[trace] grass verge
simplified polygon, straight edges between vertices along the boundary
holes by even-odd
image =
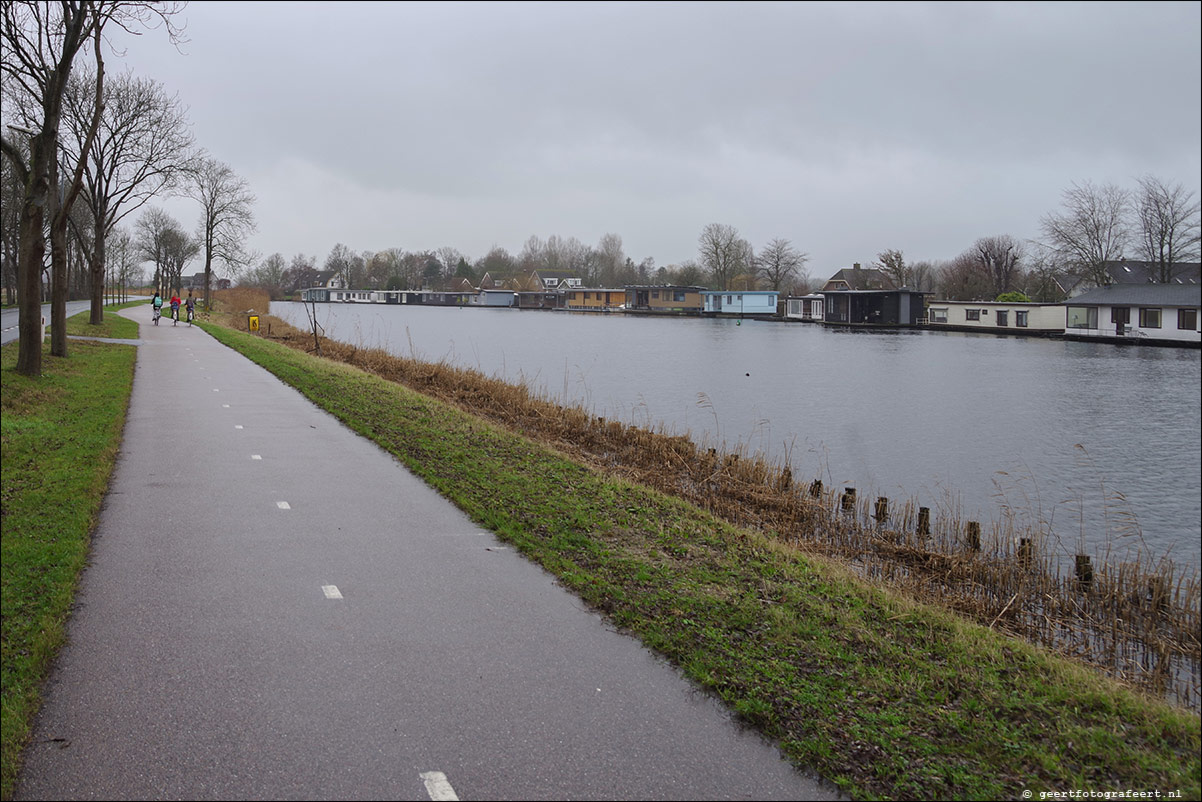
[[[941,610],[871,586],[841,567],[727,522],[673,497],[581,465],[546,446],[376,376],[220,326],[204,325],[207,331],[280,377],[356,431],[378,443],[477,521],[523,551],[591,605],[675,663],[690,679],[721,697],[742,718],[776,740],[796,765],[816,772],[856,798],[1002,799],[1070,789],[1176,791],[1186,799],[1202,796],[1199,717],[1130,691],[1098,673]]]
[[[72,316],[67,319],[67,336],[77,336],[116,339],[134,339],[138,337],[138,324],[134,321],[116,314],[106,314],[101,325],[91,325],[90,320],[90,311],[84,311]],[[139,305],[147,305],[145,301],[104,306],[105,312],[112,312],[118,309]]]
[[[118,449],[133,381],[135,349],[130,346],[81,341],[72,343],[69,359],[52,358],[46,345],[41,379],[30,379],[16,373],[17,341],[0,348],[0,476],[0,595],[3,609],[0,643],[0,713],[0,748],[2,752],[0,786],[4,799],[11,798],[21,751],[41,699],[40,689],[63,638],[65,622],[74,597],[77,580],[87,556],[91,532],[105,492]]]

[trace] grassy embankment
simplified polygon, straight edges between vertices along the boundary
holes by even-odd
[[[681,500],[573,461],[559,451],[377,376],[231,329],[206,325],[206,329],[289,383],[359,433],[377,442],[471,516],[551,572],[592,606],[674,662],[691,679],[719,696],[741,717],[777,740],[795,763],[814,770],[857,798],[1018,799],[1024,790],[1157,789],[1199,796],[1199,717],[1136,693],[1091,670],[943,611],[869,585],[841,567],[748,529],[739,528]]]
[[[114,464],[132,385],[135,351],[131,346],[72,340],[67,360],[51,357],[46,344],[42,379],[32,380],[14,373],[18,343],[5,345],[0,358],[2,421],[2,489],[0,493],[2,636],[0,640],[2,766],[0,773],[4,798],[10,798],[19,762],[19,753],[41,700],[41,687],[62,640],[78,577],[87,557],[90,535]],[[89,336],[136,336],[136,325],[111,315],[112,324],[103,328],[106,334],[88,332]]]

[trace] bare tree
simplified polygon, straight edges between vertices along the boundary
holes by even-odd
[[[1011,290],[1017,285],[1021,277],[1021,266],[1023,255],[1022,244],[1008,234],[978,239],[970,251],[979,268],[992,285],[994,297]]]
[[[788,239],[773,238],[759,253],[755,261],[756,269],[772,290],[779,291],[791,285],[808,260],[808,255],[797,251]]]
[[[1108,184],[1098,187],[1087,181],[1080,185],[1075,184],[1063,193],[1064,213],[1046,215],[1040,220],[1045,244],[1056,253],[1059,261],[1075,274],[1096,285],[1104,285],[1108,280],[1104,263],[1123,259],[1124,250],[1130,241],[1130,230],[1127,220],[1131,193],[1112,184]]]
[[[1200,237],[1199,204],[1194,198],[1194,193],[1188,191],[1179,183],[1171,186],[1152,176],[1145,176],[1139,180],[1140,190],[1136,206],[1139,234],[1139,247],[1145,260],[1151,263],[1160,283],[1169,283],[1173,278],[1178,263],[1198,260]]]
[[[179,228],[178,222],[165,211],[157,207],[147,207],[135,225],[135,242],[137,251],[143,261],[152,262],[154,269],[152,284],[156,293],[166,288],[167,260],[166,231]]]
[[[112,231],[106,241],[106,265],[112,268],[108,272],[113,281],[114,294],[122,301],[126,301],[129,287],[141,283],[141,261],[138,257],[136,245],[130,233],[121,227]]]
[[[888,277],[895,288],[909,287],[912,279],[911,271],[904,258],[903,254],[900,250],[888,249],[878,255],[875,267]]]
[[[317,281],[318,272],[316,266],[316,261],[314,257],[301,254],[295,254],[290,262],[286,273],[285,286],[288,291],[294,293],[307,288],[313,287]]]
[[[705,226],[699,238],[699,259],[701,268],[708,272],[714,287],[723,290],[730,289],[734,278],[749,269],[751,265],[747,260],[753,254],[748,243],[739,236],[737,229],[725,224],[712,223]]]
[[[935,290],[936,282],[940,267],[936,264],[923,259],[908,266],[910,276],[909,280],[913,288],[920,292],[931,292]]]
[[[251,260],[245,249],[244,239],[255,230],[253,207],[255,199],[246,182],[235,174],[229,166],[210,158],[200,157],[189,175],[188,195],[200,203],[203,211],[198,234],[204,257],[204,301],[207,308],[211,302],[211,280],[214,262],[221,262],[230,270],[236,270]]]
[[[624,253],[622,240],[621,236],[615,233],[606,233],[600,240],[595,250],[597,254],[598,265],[597,285],[603,287],[612,287],[617,285],[620,277],[625,271],[627,260]]]
[[[435,250],[435,254],[443,268],[443,279],[449,282],[454,278],[459,262],[464,258],[462,253],[454,247],[448,246],[444,246]]]
[[[982,300],[995,298],[992,282],[982,269],[973,251],[967,251],[941,267],[937,283],[940,295],[947,300]]]
[[[91,281],[91,323],[98,324],[103,320],[103,293],[105,269],[105,242],[109,233],[123,219],[160,193],[175,186],[186,174],[193,141],[184,111],[177,97],[169,97],[157,82],[125,73],[106,83],[100,129],[84,162],[84,197],[91,214],[94,234],[89,262]],[[86,115],[95,104],[95,94],[87,75],[72,79],[67,98],[65,121],[68,130],[65,151],[75,154],[84,146]]]
[[[343,286],[347,289],[352,289],[351,281],[355,278],[352,274],[357,256],[352,250],[342,243],[335,243],[333,248],[329,249],[329,254],[326,258],[326,272],[332,272],[343,281]]]

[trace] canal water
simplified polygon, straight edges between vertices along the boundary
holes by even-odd
[[[963,520],[999,521],[1007,517],[1045,522],[1053,536],[1049,545],[1063,554],[1108,552],[1111,560],[1168,558],[1187,573],[1199,570],[1202,535],[1202,356],[1197,349],[1159,348],[948,332],[839,330],[811,324],[472,308],[336,304],[318,304],[318,320],[331,338],[429,361],[443,361],[530,386],[556,401],[585,407],[597,415],[689,436],[701,443],[758,452],[790,465],[798,481],[820,478],[829,486],[856,488],[859,495],[911,501]],[[300,327],[308,326],[303,304],[275,302],[271,313]]]

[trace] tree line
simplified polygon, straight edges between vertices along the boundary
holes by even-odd
[[[20,309],[20,349],[17,371],[32,376],[41,375],[41,304],[48,285],[51,310],[51,355],[67,356],[65,301],[71,296],[90,298],[92,324],[102,322],[104,296],[127,283],[141,283],[141,264],[153,264],[155,289],[179,288],[184,265],[199,255],[204,260],[204,302],[210,301],[214,266],[236,269],[252,260],[242,246],[254,227],[253,198],[245,182],[194,142],[183,105],[156,81],[126,73],[111,75],[106,71],[105,54],[110,34],[163,28],[174,44],[183,40],[173,20],[183,6],[179,3],[106,0],[6,1],[0,7],[2,53],[0,77],[4,124],[0,137],[3,156],[0,183],[4,209],[0,245],[6,294]],[[190,232],[161,210],[146,206],[153,198],[184,195],[198,203],[199,224]],[[132,232],[120,224],[145,207]]]
[[[1052,303],[1062,301],[1074,287],[1107,284],[1106,263],[1130,259],[1150,263],[1158,282],[1169,283],[1184,264],[1199,260],[1199,202],[1180,184],[1145,175],[1132,191],[1112,185],[1075,184],[1063,193],[1063,206],[1040,219],[1041,239],[1025,241],[1006,234],[981,237],[952,259],[908,261],[901,249],[886,249],[871,264],[893,288],[908,288],[952,300],[991,300],[1004,296]],[[349,289],[417,289],[450,290],[477,286],[486,276],[514,290],[541,290],[526,283],[533,271],[568,271],[590,287],[620,287],[633,284],[673,284],[725,290],[773,290],[799,296],[820,289],[828,276],[810,277],[808,255],[786,238],[773,238],[757,251],[733,226],[713,222],[705,226],[698,237],[696,258],[658,268],[652,256],[636,262],[625,254],[620,234],[608,233],[593,247],[573,238],[531,236],[517,255],[495,245],[483,256],[473,260],[451,246],[415,252],[398,248],[357,253],[339,242],[319,267],[317,257],[299,254],[289,260],[277,252],[241,274],[239,282],[265,290],[278,299],[315,284],[322,272],[336,274]]]

